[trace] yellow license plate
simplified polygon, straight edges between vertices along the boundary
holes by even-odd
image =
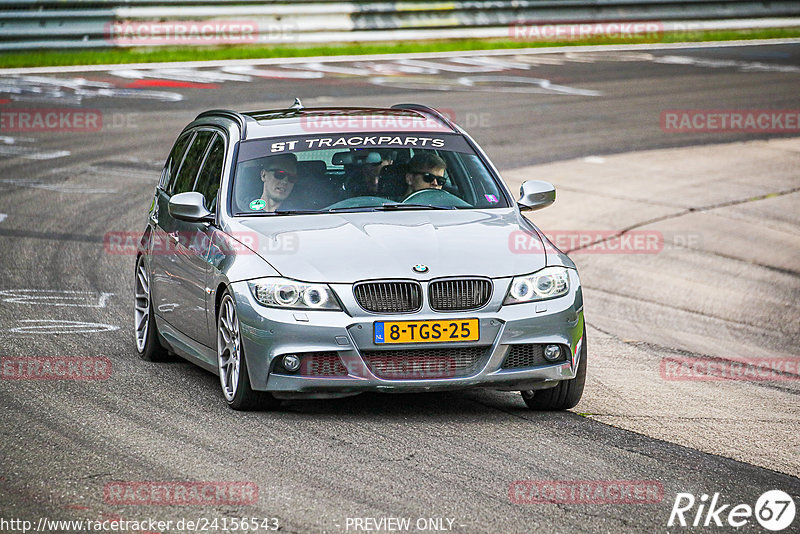
[[[479,341],[479,319],[464,319],[413,321],[387,321],[374,323],[374,344],[391,344],[437,342],[456,342]]]

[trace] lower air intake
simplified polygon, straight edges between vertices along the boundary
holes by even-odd
[[[487,347],[453,347],[450,348],[379,351],[364,351],[362,355],[371,372],[380,378],[402,380],[455,378],[469,376],[478,371]]]
[[[326,351],[324,352],[317,352],[301,353],[297,354],[301,357],[301,366],[297,373],[289,373],[284,370],[283,374],[293,374],[303,376],[319,377],[340,376],[347,376],[347,371],[336,351]]]
[[[518,344],[516,345],[511,345],[509,349],[506,357],[502,366],[505,369],[533,367],[554,363],[546,360],[543,354],[544,345],[536,344]]]

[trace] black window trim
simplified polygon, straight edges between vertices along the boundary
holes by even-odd
[[[167,162],[168,163],[173,150],[180,140],[185,136],[189,137],[189,140],[183,150],[175,175],[175,177],[182,166],[189,148],[194,138],[196,132],[192,130],[185,131],[180,134],[171,148],[168,157]],[[167,189],[169,177],[164,177],[164,171],[162,171],[162,178],[159,183],[159,188],[170,196],[170,194]],[[166,170],[166,163],[165,165],[164,170]]]
[[[216,134],[210,139],[205,151],[191,190],[196,191],[199,178],[202,171],[206,163],[216,136],[218,136],[222,139],[223,145],[223,165],[219,177],[219,186],[217,190],[217,197],[222,187],[222,182],[224,175],[224,168],[228,146],[228,140],[226,135],[224,135],[224,130],[213,127],[203,128],[212,131]],[[215,213],[218,207],[219,203],[218,200],[215,204]]]
[[[217,134],[220,130],[215,127],[203,125],[204,126],[198,126],[191,129],[192,134],[192,138],[185,151],[184,156],[181,162],[181,165],[176,173],[176,179],[186,161],[186,156],[188,153],[197,136],[203,131],[210,131]],[[191,190],[193,190],[198,176],[203,164],[212,140],[213,140],[213,135],[204,149],[204,150],[201,162],[195,175],[192,182]],[[164,191],[171,197],[174,194],[172,190],[168,191]],[[174,189],[174,183],[172,189]]]

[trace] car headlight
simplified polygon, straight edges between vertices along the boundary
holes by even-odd
[[[545,268],[530,275],[520,276],[513,279],[507,296],[503,305],[545,300],[562,296],[569,292],[569,276],[567,268],[554,266]]]
[[[288,309],[327,310],[341,310],[337,300],[331,288],[325,284],[306,283],[283,278],[265,278],[247,282],[255,299],[260,303],[269,307]]]

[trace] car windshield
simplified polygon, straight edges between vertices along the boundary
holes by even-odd
[[[338,212],[440,209],[501,208],[510,206],[493,175],[460,134],[394,133],[358,133],[298,136],[244,141],[240,147],[232,194],[232,212],[237,215],[297,214]]]

